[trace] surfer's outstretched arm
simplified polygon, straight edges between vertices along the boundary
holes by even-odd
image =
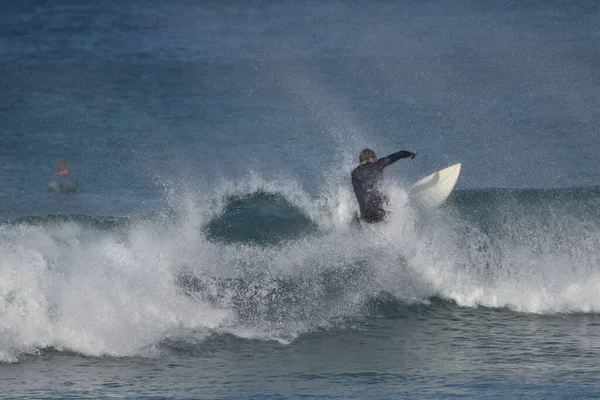
[[[414,152],[403,150],[379,159],[375,162],[376,166],[380,168],[384,168],[400,159],[405,158],[410,158],[414,159],[418,153],[416,151]]]

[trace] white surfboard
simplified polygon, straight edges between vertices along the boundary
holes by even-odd
[[[453,165],[436,172],[421,179],[412,185],[410,189],[410,197],[420,205],[430,208],[436,208],[443,204],[452,191],[459,177],[461,168],[461,162]]]

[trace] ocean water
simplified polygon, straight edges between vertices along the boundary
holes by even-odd
[[[260,398],[387,399],[410,398],[597,398],[600,394],[600,187],[598,154],[600,150],[600,3],[593,1],[308,1],[304,2],[7,0],[0,7],[0,398]],[[382,156],[403,149],[420,151],[416,160],[401,160],[386,169],[385,188],[391,203],[387,221],[358,228],[351,221],[357,209],[349,176],[363,147],[373,148]],[[406,188],[420,177],[457,162],[464,164],[458,185],[444,207],[427,211],[412,204]],[[79,186],[74,194],[57,194],[48,189],[57,160],[66,159]]]

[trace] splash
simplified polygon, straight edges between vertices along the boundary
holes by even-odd
[[[404,186],[388,181],[391,214],[386,223],[357,226],[351,222],[357,207],[347,186],[329,184],[319,197],[309,194],[293,181],[268,181],[253,173],[246,180],[220,182],[209,194],[179,187],[166,191],[170,210],[139,218],[88,219],[84,217],[27,218],[0,225],[0,361],[11,361],[48,347],[93,356],[152,356],[162,353],[164,344],[174,340],[195,343],[213,335],[230,334],[238,337],[289,343],[305,333],[349,326],[381,312],[372,304],[391,297],[399,304],[426,303],[434,296],[468,307],[497,307],[532,313],[593,312],[600,310],[598,262],[599,219],[590,219],[565,202],[534,193],[533,199],[507,194],[501,203],[478,193],[474,202],[459,193],[448,207],[428,212],[413,207]],[[591,201],[591,196],[576,194],[579,203]],[[272,217],[267,224],[254,224],[266,215]]]

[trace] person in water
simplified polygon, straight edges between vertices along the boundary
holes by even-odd
[[[360,220],[370,223],[379,222],[385,218],[386,213],[385,206],[388,201],[387,197],[381,190],[381,184],[383,177],[383,169],[402,158],[409,158],[414,159],[417,155],[416,151],[412,152],[403,150],[389,155],[381,159],[377,159],[375,152],[368,148],[361,151],[359,155],[360,164],[351,173],[353,189],[359,205],[360,213]]]
[[[57,162],[55,170],[55,175],[49,186],[51,191],[61,194],[65,194],[74,193],[78,186],[75,180],[71,178],[70,173],[70,168],[68,162],[61,160]]]

